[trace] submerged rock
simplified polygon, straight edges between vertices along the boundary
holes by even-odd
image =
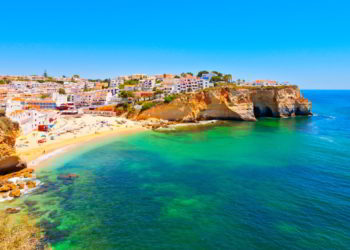
[[[21,209],[19,208],[8,208],[4,211],[8,214],[14,214],[20,212]]]
[[[48,216],[48,217],[52,219],[56,218],[58,214],[57,210],[53,210],[55,211],[51,211]]]
[[[27,200],[23,202],[25,203],[24,204],[29,207],[31,207],[35,206],[38,202],[37,201]]]
[[[56,178],[59,180],[73,180],[79,177],[77,174],[68,174],[66,175],[61,175]]]

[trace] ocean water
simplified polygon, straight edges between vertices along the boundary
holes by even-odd
[[[169,133],[149,132],[111,139],[101,144],[89,145],[61,159],[39,173],[45,186],[36,193],[23,199],[29,212],[39,218],[39,223],[47,232],[47,239],[55,249],[350,249],[350,91],[303,91],[305,96],[312,100],[314,116],[283,119],[267,118],[254,122],[229,122],[222,125]],[[58,180],[57,175],[75,172],[80,177],[72,181]]]

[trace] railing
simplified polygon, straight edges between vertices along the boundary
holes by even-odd
[[[87,110],[85,109],[83,110],[84,114],[90,114],[95,115],[106,116],[111,117],[116,116],[116,112],[112,111],[103,111],[91,110]]]

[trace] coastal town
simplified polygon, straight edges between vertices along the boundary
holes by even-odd
[[[83,78],[78,75],[57,77],[48,76],[46,72],[41,76],[36,75],[26,76],[0,76],[0,107],[8,118],[19,123],[22,135],[27,135],[34,131],[46,131],[53,129],[63,131],[65,126],[59,118],[63,116],[80,116],[86,114],[114,117],[127,109],[144,110],[158,103],[169,102],[177,95],[181,93],[191,93],[223,84],[235,84],[239,86],[275,86],[288,84],[267,80],[257,80],[250,82],[238,79],[233,80],[231,75],[218,72],[201,71],[196,75],[191,73],[173,74],[163,74],[150,76],[143,74],[136,74],[128,76],[119,76],[111,79],[97,80]],[[42,138],[38,143],[43,143],[47,140]]]

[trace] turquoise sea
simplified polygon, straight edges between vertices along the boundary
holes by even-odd
[[[58,160],[53,166],[46,168],[39,173],[41,180],[46,184],[38,192],[23,199],[30,214],[40,216],[40,225],[47,230],[47,239],[55,249],[350,249],[350,91],[303,91],[304,95],[312,101],[314,116],[283,119],[265,118],[255,122],[228,122],[222,125],[167,133],[146,132],[124,137],[111,138],[100,144],[88,145]],[[75,172],[80,177],[73,181],[58,180],[57,175]]]

